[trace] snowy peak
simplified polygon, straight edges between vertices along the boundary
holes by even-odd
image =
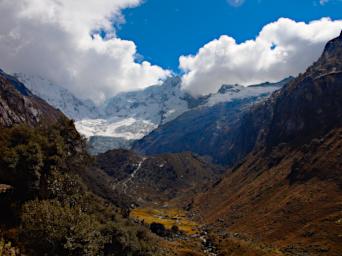
[[[222,85],[216,94],[212,94],[207,98],[205,106],[213,106],[219,103],[248,98],[254,97],[263,97],[269,95],[275,91],[281,88],[286,84],[293,80],[293,76],[276,83],[270,83],[268,82],[256,85],[247,86],[235,85]]]
[[[132,117],[139,119],[147,120],[157,125],[162,124],[171,120],[188,110],[188,106],[187,102],[184,98],[185,93],[181,89],[181,79],[178,77],[173,77],[168,79],[161,85],[157,85],[151,86],[143,90],[124,93],[122,93],[108,100],[105,105],[103,111],[106,116],[113,116],[125,118],[128,117]]]
[[[96,118],[99,116],[99,112],[97,108],[93,102],[89,100],[82,100],[78,98],[66,89],[60,86],[54,84],[50,81],[46,79],[39,76],[32,76],[23,74],[15,74],[18,80],[25,84],[31,92],[43,99],[56,108],[60,109],[64,114],[71,118],[75,120],[81,120],[85,118]]]
[[[180,77],[171,77],[167,79],[160,85],[154,85],[141,90],[121,93],[109,99],[99,107],[89,100],[83,100],[78,98],[66,89],[38,76],[30,76],[22,74],[16,74],[16,77],[28,87],[30,91],[46,101],[54,107],[59,109],[69,117],[75,120],[77,130],[83,135],[90,139],[89,142],[93,152],[104,152],[107,150],[119,147],[129,148],[134,141],[142,138],[160,126],[173,120],[189,110],[197,108],[206,108],[211,107],[219,103],[250,98],[264,97],[283,86],[286,80],[274,84],[268,83],[247,87],[239,85],[223,85],[217,93],[208,95],[198,98],[193,97],[181,88],[182,82]]]
[[[76,122],[77,129],[84,135],[89,138],[89,147],[93,153],[104,152],[110,149],[121,147],[129,148],[133,141],[140,139],[155,129],[160,125],[170,121],[174,119],[183,113],[189,110],[187,101],[184,98],[184,93],[181,89],[181,80],[178,76],[167,79],[162,85],[154,85],[142,90],[121,93],[106,101],[101,108],[102,117],[97,119],[84,119]]]

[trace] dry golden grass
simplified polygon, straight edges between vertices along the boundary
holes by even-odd
[[[132,210],[131,215],[130,213],[131,218],[142,221],[147,224],[150,224],[154,222],[159,223],[164,225],[166,229],[170,229],[174,226],[177,226],[179,230],[189,235],[196,234],[198,231],[198,224],[188,219],[184,211],[179,209],[171,208],[156,209],[148,208],[139,208]]]

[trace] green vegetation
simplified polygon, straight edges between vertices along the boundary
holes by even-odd
[[[19,254],[17,254],[18,250],[12,246],[11,242],[5,242],[2,238],[0,241],[0,256],[15,256]]]
[[[110,238],[101,232],[101,225],[95,216],[84,213],[81,209],[68,206],[62,206],[59,202],[49,201],[36,201],[27,202],[23,207],[22,216],[22,224],[21,231],[24,242],[34,247],[36,251],[43,253],[48,251],[52,254],[71,255],[95,255],[104,249],[104,245],[110,241]]]
[[[14,192],[7,195],[0,195],[0,236],[4,236],[7,241],[11,241],[26,255],[138,255],[158,255],[153,236],[146,228],[134,224],[120,215],[121,210],[97,195],[86,186],[82,179],[78,174],[87,169],[92,162],[91,157],[86,154],[84,141],[76,131],[73,122],[67,119],[63,119],[51,127],[41,127],[33,128],[23,125],[0,130],[0,183],[12,186]],[[17,255],[11,245],[0,240],[0,255]],[[16,230],[15,235],[8,235],[10,230]]]

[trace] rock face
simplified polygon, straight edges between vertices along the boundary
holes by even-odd
[[[335,127],[340,127],[342,123],[342,48],[342,35],[328,43],[321,58],[308,69],[306,73],[300,76],[292,83],[274,97],[273,110],[273,119],[269,129],[271,131],[267,137],[267,146],[273,146],[282,143],[290,143],[299,145],[307,142],[316,137],[322,136]]]
[[[115,192],[121,195],[129,197],[131,201],[137,204],[141,204],[155,202],[166,202],[174,199],[186,201],[197,192],[199,192],[206,188],[207,184],[210,184],[216,181],[221,173],[221,169],[210,165],[189,153],[171,154],[167,154],[150,157],[142,156],[127,150],[112,150],[103,154],[99,154],[96,158],[96,166],[101,169],[112,178],[112,187]]]
[[[341,218],[342,182],[342,115],[342,35],[328,43],[321,58],[305,72],[278,92],[274,93],[270,99],[254,107],[241,121],[241,127],[254,125],[257,132],[255,148],[241,163],[229,171],[224,178],[206,193],[196,197],[194,207],[207,222],[211,224],[224,254],[229,252],[233,241],[220,235],[223,231],[236,233],[245,246],[255,247],[257,243],[265,243],[290,255],[324,255],[341,255],[340,222]]]
[[[257,124],[242,125],[242,120],[247,118],[250,108],[257,103],[264,100],[274,91],[281,88],[293,79],[289,78],[274,84],[267,83],[250,87],[246,87],[235,85],[223,85],[217,94],[211,95],[205,99],[205,103],[196,108],[185,113],[174,120],[161,126],[150,134],[134,144],[133,149],[144,154],[154,154],[189,151],[196,153],[207,158],[215,163],[227,165],[232,165],[247,155],[254,147],[258,133],[256,129]]]
[[[63,114],[57,110],[52,107],[44,101],[31,93],[25,86],[25,85],[18,81],[15,77],[11,76],[0,70],[0,126],[4,127],[8,127],[20,123],[25,123],[32,126],[36,125],[39,123],[48,123],[57,121]]]

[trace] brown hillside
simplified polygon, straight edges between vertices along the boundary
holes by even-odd
[[[129,196],[134,203],[138,204],[142,204],[154,202],[166,202],[175,198],[179,199],[184,197],[189,198],[197,192],[206,189],[207,185],[216,181],[220,173],[220,169],[213,166],[196,157],[190,153],[166,154],[146,157],[139,155],[131,151],[123,150],[113,150],[99,155],[96,159],[96,165],[112,178],[112,189],[122,196]]]
[[[268,248],[275,253],[290,255],[342,255],[342,107],[342,33],[341,36],[328,43],[322,57],[302,75],[279,92],[275,93],[269,101],[257,107],[246,119],[246,124],[266,120],[260,128],[257,145],[252,153],[206,193],[195,198],[194,208],[197,215],[204,223],[212,224],[215,239],[224,255],[230,255],[231,251],[247,253],[231,245],[237,243],[251,249]],[[244,255],[254,255],[249,252]]]

